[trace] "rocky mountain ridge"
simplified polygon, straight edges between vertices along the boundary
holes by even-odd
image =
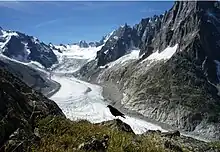
[[[29,36],[25,34],[15,31],[5,30],[1,29],[0,32],[0,45],[2,54],[10,58],[23,62],[27,62],[34,61],[38,62],[47,68],[51,67],[53,64],[57,62],[57,58],[53,51],[49,46],[42,42],[41,42],[36,38],[32,36]]]
[[[111,37],[97,54],[96,60],[90,62],[81,69],[77,74],[100,82],[111,82],[118,86],[124,96],[121,102],[126,108],[136,111],[145,116],[171,125],[183,130],[212,139],[219,140],[220,136],[219,124],[220,98],[218,95],[219,85],[219,63],[220,59],[219,52],[219,45],[220,35],[219,29],[220,21],[219,23],[220,13],[219,2],[213,1],[208,2],[202,1],[189,2],[177,1],[170,10],[159,16],[155,16],[151,18],[142,19],[140,23],[133,27],[125,26],[122,31],[125,35],[121,34],[116,40],[113,33],[112,38],[114,41],[110,43]],[[129,52],[129,47],[132,42],[135,47],[140,48],[140,59],[127,62],[123,64],[104,69],[99,67],[117,59]],[[174,46],[178,46],[171,58],[159,60],[150,56],[156,53],[159,55],[168,50],[169,47],[173,48]],[[133,36],[129,38],[129,36],[134,30]]]
[[[99,47],[103,45],[104,45],[111,35],[111,34],[112,33],[108,34],[102,37],[100,41],[88,42],[84,40],[80,40],[79,42],[75,42],[71,44],[63,44],[55,45],[51,43],[49,43],[49,46],[53,49],[61,51],[66,49],[70,46],[75,45],[80,47],[81,48],[97,47]]]

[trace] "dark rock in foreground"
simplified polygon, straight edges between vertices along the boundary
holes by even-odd
[[[104,122],[98,124],[100,125],[110,127],[111,129],[119,131],[123,131],[134,134],[134,133],[131,127],[130,126],[119,119],[116,119],[108,121]]]
[[[0,127],[0,143],[1,151],[27,151],[30,144],[34,142],[38,137],[34,134],[35,124],[37,120],[43,117],[50,115],[57,115],[64,116],[60,108],[52,101],[43,96],[41,93],[37,93],[23,82],[2,68],[0,68],[0,120],[1,118]]]

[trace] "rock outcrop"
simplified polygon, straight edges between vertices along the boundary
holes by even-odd
[[[97,58],[98,62],[97,64],[98,66],[102,66],[106,64],[119,58],[124,55],[132,49],[138,47],[139,37],[138,38],[136,29],[132,28],[126,24],[123,26],[122,26],[117,30],[112,33],[108,39],[105,44],[101,49],[101,50],[97,52]]]
[[[115,119],[113,120],[108,121],[100,123],[99,124],[99,125],[104,126],[106,126],[114,130],[127,132],[133,134],[134,134],[134,133],[131,127],[130,126],[119,119]]]
[[[41,94],[36,92],[19,79],[12,75],[8,71],[1,67],[0,70],[0,120],[1,118],[0,127],[0,151],[28,151],[32,143],[37,142],[39,138],[34,130],[36,130],[35,126],[38,119],[51,115],[53,116],[57,115],[65,117],[60,108],[56,104],[56,103],[48,99]]]

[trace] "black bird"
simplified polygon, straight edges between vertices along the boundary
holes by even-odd
[[[120,116],[124,118],[125,118],[124,114],[117,110],[117,109],[110,105],[106,106],[108,107],[112,115],[116,117],[116,116]]]

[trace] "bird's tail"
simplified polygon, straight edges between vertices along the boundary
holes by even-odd
[[[124,118],[126,119],[125,115],[120,116]]]

